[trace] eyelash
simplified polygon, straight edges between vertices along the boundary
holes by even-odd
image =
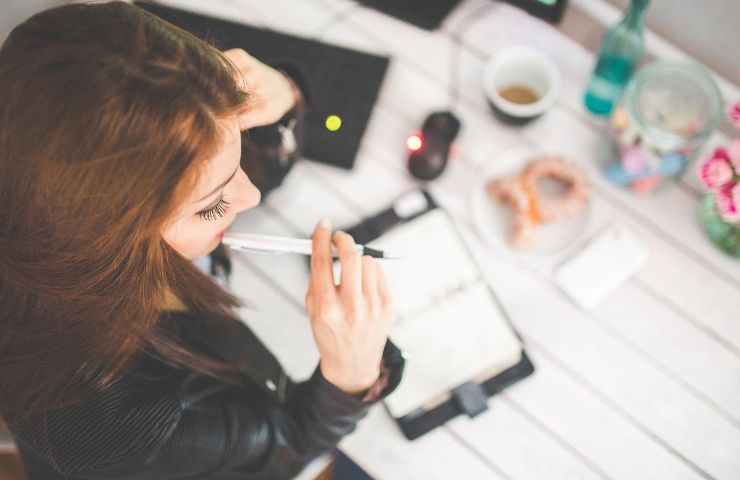
[[[212,221],[217,220],[216,216],[221,217],[228,211],[228,207],[229,203],[225,198],[226,197],[222,195],[217,205],[209,209],[197,213],[203,220]]]

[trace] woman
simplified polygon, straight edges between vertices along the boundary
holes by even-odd
[[[31,478],[108,479],[240,478],[290,478],[311,458],[333,447],[375,403],[398,383],[403,360],[386,340],[393,307],[381,269],[370,257],[359,257],[349,234],[333,233],[325,220],[314,230],[310,280],[305,302],[321,360],[312,377],[304,383],[290,383],[272,355],[234,315],[240,301],[191,262],[214,250],[237,213],[259,204],[260,194],[240,166],[240,130],[276,122],[293,111],[299,96],[289,78],[237,49],[223,53],[128,3],[72,4],[39,13],[14,29],[0,50],[0,413],[10,425]],[[339,249],[343,281],[335,287],[331,266],[331,242]]]

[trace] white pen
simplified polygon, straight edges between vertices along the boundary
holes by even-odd
[[[247,233],[228,233],[223,234],[222,243],[234,249],[251,253],[271,254],[294,253],[308,255],[312,255],[312,240]],[[359,244],[355,246],[360,254],[383,259],[397,259],[403,256],[401,253],[385,250],[378,250]],[[332,257],[338,258],[336,247],[332,244]]]

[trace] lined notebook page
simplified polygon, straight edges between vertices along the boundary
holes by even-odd
[[[391,340],[407,354],[405,371],[401,384],[385,401],[392,415],[400,417],[424,406],[428,407],[447,398],[450,390],[472,379],[484,380],[521,361],[522,346],[494,299],[482,274],[468,253],[451,220],[443,210],[434,209],[408,223],[397,227],[368,244],[372,247],[392,249],[404,253],[403,259],[381,261],[394,301],[397,317],[391,328]]]

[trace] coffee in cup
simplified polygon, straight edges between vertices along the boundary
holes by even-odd
[[[533,48],[522,46],[512,46],[501,50],[491,57],[484,68],[483,83],[484,91],[497,116],[505,122],[519,124],[527,122],[543,113],[555,103],[561,87],[561,76],[554,62],[542,52]]]

